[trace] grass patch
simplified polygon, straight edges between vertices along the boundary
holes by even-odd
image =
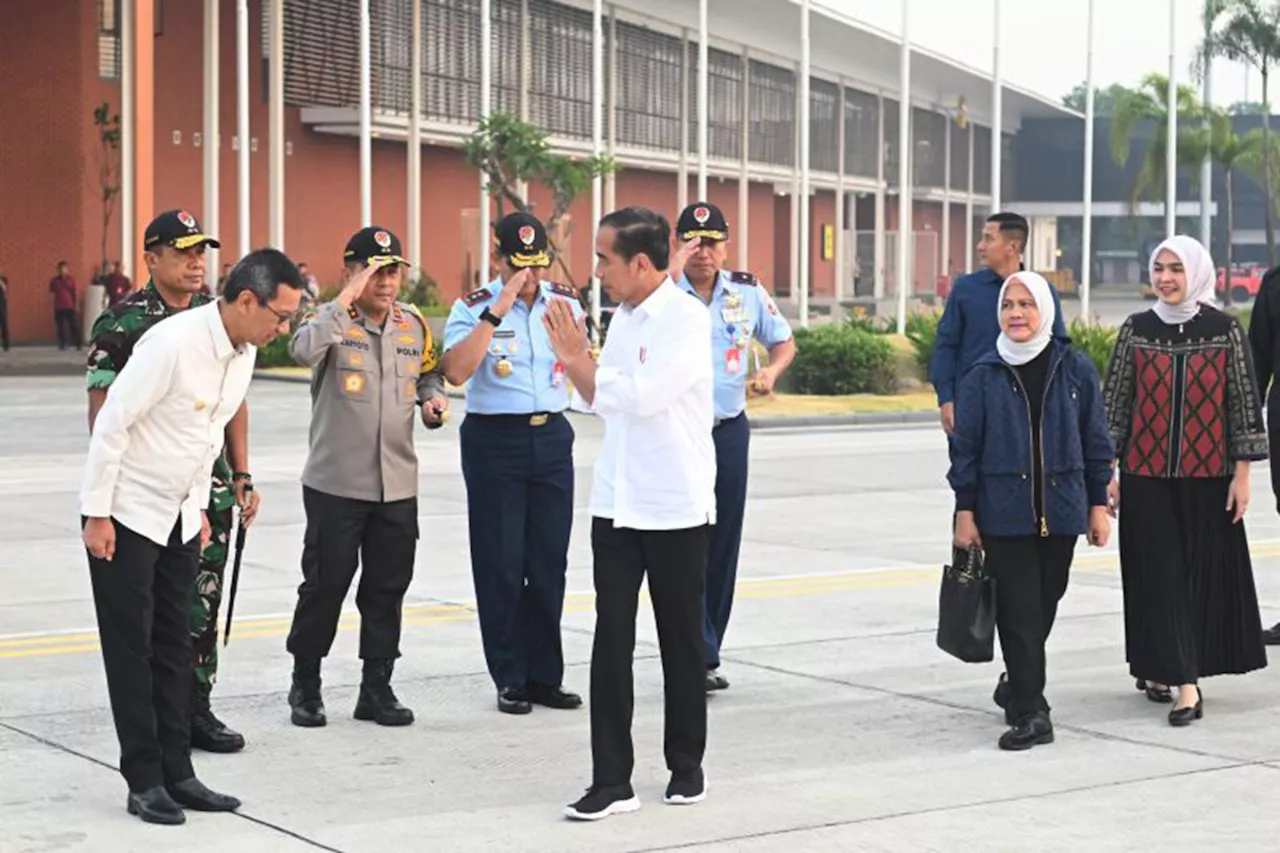
[[[777,394],[768,398],[753,397],[748,399],[748,411],[749,415],[774,416],[796,416],[838,414],[894,413],[907,412],[930,411],[936,408],[936,396],[931,390],[915,393],[889,396],[866,394],[832,396],[820,395]]]

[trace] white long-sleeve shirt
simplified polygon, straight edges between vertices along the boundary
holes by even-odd
[[[595,466],[590,508],[593,515],[613,520],[615,527],[648,530],[682,529],[715,522],[716,461],[711,433],[714,417],[712,365],[705,355],[711,324],[704,304],[678,289],[669,278],[636,308],[620,307],[612,318],[595,377],[595,394],[591,407],[605,422],[605,435]]]
[[[254,369],[256,348],[248,344],[237,350],[230,341],[216,302],[179,313],[156,324],[140,338],[129,361],[111,386],[94,425],[80,497],[81,514],[90,517],[110,517],[157,544],[166,545],[180,517],[183,542],[199,535],[202,511],[208,504],[212,467],[223,446],[225,428],[244,400]]]

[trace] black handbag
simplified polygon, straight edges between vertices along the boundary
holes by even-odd
[[[939,616],[936,642],[939,648],[962,661],[976,663],[992,661],[994,656],[994,636],[996,616],[996,583],[985,571],[982,551],[976,548],[966,550],[955,546],[951,565],[944,566],[939,597]]]

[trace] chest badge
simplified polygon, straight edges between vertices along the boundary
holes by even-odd
[[[361,393],[364,387],[364,377],[360,374],[349,374],[344,378],[343,385],[344,389],[347,393],[352,395]]]
[[[497,376],[502,379],[510,377],[513,372],[513,367],[510,361],[504,356],[496,363],[494,369]]]
[[[732,310],[738,309],[741,305],[741,297],[735,292],[730,291],[726,293],[723,299],[723,303],[725,308]]]

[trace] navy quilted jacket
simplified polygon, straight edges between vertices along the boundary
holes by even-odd
[[[1053,341],[1041,423],[1044,519],[1037,518],[1034,494],[1031,425],[1029,404],[1016,372],[993,351],[978,361],[960,383],[956,404],[956,428],[952,438],[952,466],[947,477],[955,493],[957,511],[974,511],[979,532],[994,536],[1054,535],[1081,535],[1087,532],[1089,507],[1106,505],[1106,489],[1111,477],[1115,454],[1103,405],[1099,377],[1091,362],[1062,338]]]

